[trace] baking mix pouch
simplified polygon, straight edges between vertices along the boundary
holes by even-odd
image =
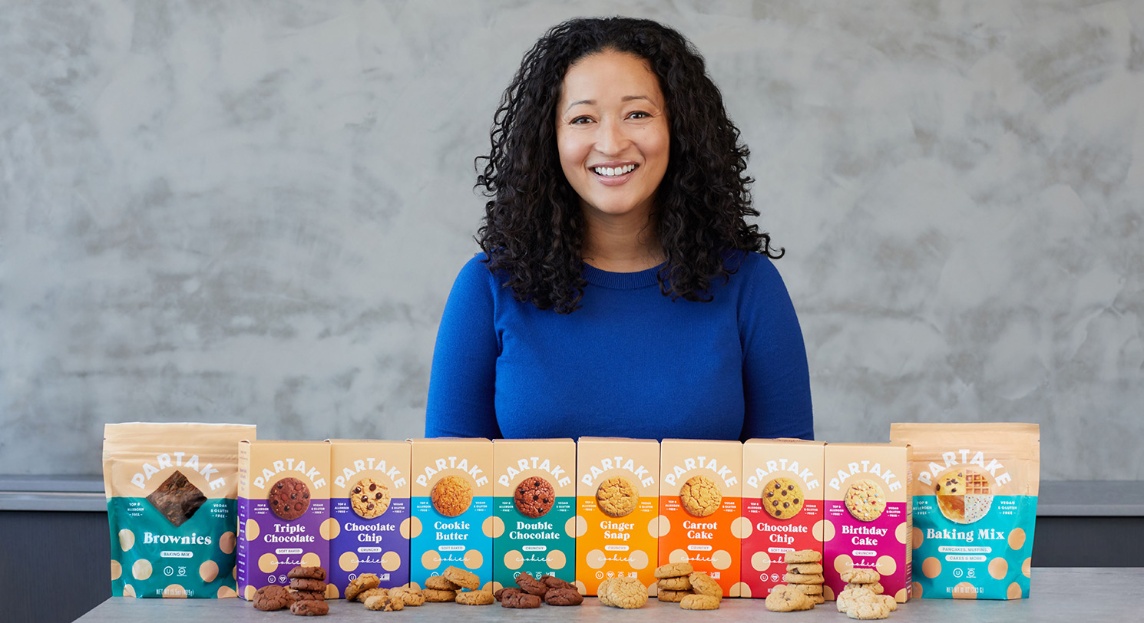
[[[498,439],[493,442],[495,468],[493,523],[494,552],[493,569],[494,588],[516,585],[515,578],[522,573],[538,578],[550,574],[569,582],[575,582],[575,559],[576,445],[572,439],[526,439],[510,440]]]
[[[915,561],[920,561],[921,574],[915,574],[914,595],[929,598],[982,599],[1018,599],[1030,596],[1031,564],[1039,483],[1039,425],[1019,423],[972,423],[942,424],[892,423],[890,439],[910,444],[912,448],[913,543]]]
[[[695,571],[705,572],[721,586],[724,596],[737,597],[741,595],[740,572],[741,539],[744,533],[741,506],[742,485],[741,481],[743,444],[737,441],[663,439],[660,448],[659,547],[658,564],[689,563]]]
[[[349,583],[363,573],[377,574],[382,588],[404,586],[409,582],[410,562],[409,527],[411,512],[409,472],[412,450],[408,441],[329,440],[332,484],[330,506],[331,522],[330,561],[328,582],[336,588],[338,596],[343,596]]]
[[[743,445],[743,531],[741,561],[742,588],[740,596],[765,599],[775,586],[784,584],[783,577],[786,570],[784,559],[787,553],[804,550],[823,551],[824,512],[823,495],[824,443],[794,439],[749,439]]]
[[[824,469],[825,474],[823,536],[824,598],[832,601],[845,586],[840,574],[850,569],[875,569],[885,594],[904,604],[911,596],[911,552],[910,497],[908,492],[910,447],[902,443],[829,443],[825,446]]]
[[[576,585],[582,594],[595,596],[600,583],[609,578],[622,577],[637,578],[654,596],[656,588],[655,568],[657,564],[659,528],[659,442],[655,440],[581,437],[577,444]]]
[[[239,444],[238,534],[237,575],[239,595],[251,601],[258,589],[270,585],[289,585],[287,574],[294,566],[320,566],[329,570],[330,541],[336,532],[330,516],[330,448],[327,442],[301,441],[244,441]],[[328,584],[327,597],[335,597],[333,584]]]
[[[104,426],[103,469],[111,543],[112,596],[148,598],[214,598],[235,597],[236,504],[239,440],[255,438],[256,431],[253,425],[190,423],[117,423]]]
[[[411,580],[424,588],[427,577],[439,575],[451,565],[476,574],[483,588],[492,587],[493,526],[492,505],[493,444],[490,440],[481,438],[412,439],[411,494],[413,512],[410,524],[411,554]]]

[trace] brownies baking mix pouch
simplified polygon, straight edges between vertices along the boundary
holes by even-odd
[[[493,445],[490,440],[481,438],[412,439],[411,494],[413,511],[410,523],[411,565],[410,580],[424,587],[427,577],[439,575],[449,567],[454,566],[476,574],[483,588],[492,586],[493,534],[492,500],[493,496]]]
[[[1008,423],[917,424],[897,423],[891,425],[891,440],[910,444],[912,449],[910,491],[913,497],[913,553],[922,571],[914,576],[913,595],[925,598],[1018,599],[1030,596],[1031,562],[1039,484],[1040,448],[1038,424]]]
[[[649,595],[656,594],[654,571],[657,565],[659,529],[659,442],[655,440],[581,437],[577,446],[576,585],[583,595],[596,595],[600,583],[609,578],[618,577],[636,578],[649,589]]]
[[[411,515],[410,482],[411,449],[408,441],[330,440],[331,474],[330,525],[330,566],[327,580],[336,588],[338,596],[344,595],[347,585],[364,572],[378,575],[382,589],[408,584],[410,567],[409,524]]]
[[[337,530],[330,515],[330,445],[325,442],[295,441],[245,441],[239,444],[238,538],[237,573],[239,595],[251,601],[258,589],[270,585],[289,585],[287,574],[294,566],[320,566],[329,571],[330,542]],[[327,588],[327,596],[334,597],[332,585]]]
[[[735,441],[664,439],[661,443],[660,475],[658,564],[690,563],[695,570],[705,572],[722,586],[724,596],[737,597],[741,595],[740,574],[741,538],[744,532],[741,512],[742,474],[742,443]]]
[[[103,469],[110,532],[112,596],[147,598],[216,598],[235,597],[236,504],[239,441],[257,435],[253,425],[192,423],[117,423],[104,426]]]
[[[829,443],[825,445],[823,545],[825,586],[824,597],[831,601],[846,586],[840,575],[851,568],[869,568],[877,571],[885,594],[893,596],[897,602],[904,603],[911,597],[911,533],[908,485],[909,479],[909,446],[901,443],[877,444]]]
[[[515,578],[522,573],[538,578],[549,574],[570,582],[575,582],[575,559],[576,445],[572,439],[545,439],[505,440],[493,440],[494,462],[493,539],[493,572],[494,588],[516,585]]]
[[[784,559],[788,552],[812,550],[822,553],[822,540],[825,527],[823,496],[824,443],[791,439],[750,439],[743,443],[743,516],[741,566],[743,589],[740,596],[765,599],[774,587],[784,583],[783,576],[786,571]]]

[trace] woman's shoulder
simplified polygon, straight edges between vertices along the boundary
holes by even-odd
[[[726,253],[724,263],[725,268],[733,275],[738,275],[740,280],[753,281],[757,280],[764,281],[774,281],[783,282],[771,257],[757,251],[733,250]]]

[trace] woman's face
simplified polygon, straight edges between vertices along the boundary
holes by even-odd
[[[556,133],[560,163],[567,180],[580,197],[582,206],[589,217],[637,217],[643,224],[652,210],[655,193],[665,174],[669,156],[669,130],[664,98],[657,78],[645,60],[630,54],[612,51],[603,51],[582,58],[569,68],[564,78],[561,97],[557,106]]]

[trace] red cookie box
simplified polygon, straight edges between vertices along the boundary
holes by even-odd
[[[281,441],[242,441],[239,445],[239,459],[237,581],[239,596],[250,601],[259,588],[273,584],[288,585],[287,572],[296,565],[320,566],[328,570],[332,521],[330,517],[330,445],[324,442]],[[302,492],[291,500],[282,497],[287,489]],[[301,503],[307,494],[308,504]],[[283,502],[292,507],[285,510]]]

